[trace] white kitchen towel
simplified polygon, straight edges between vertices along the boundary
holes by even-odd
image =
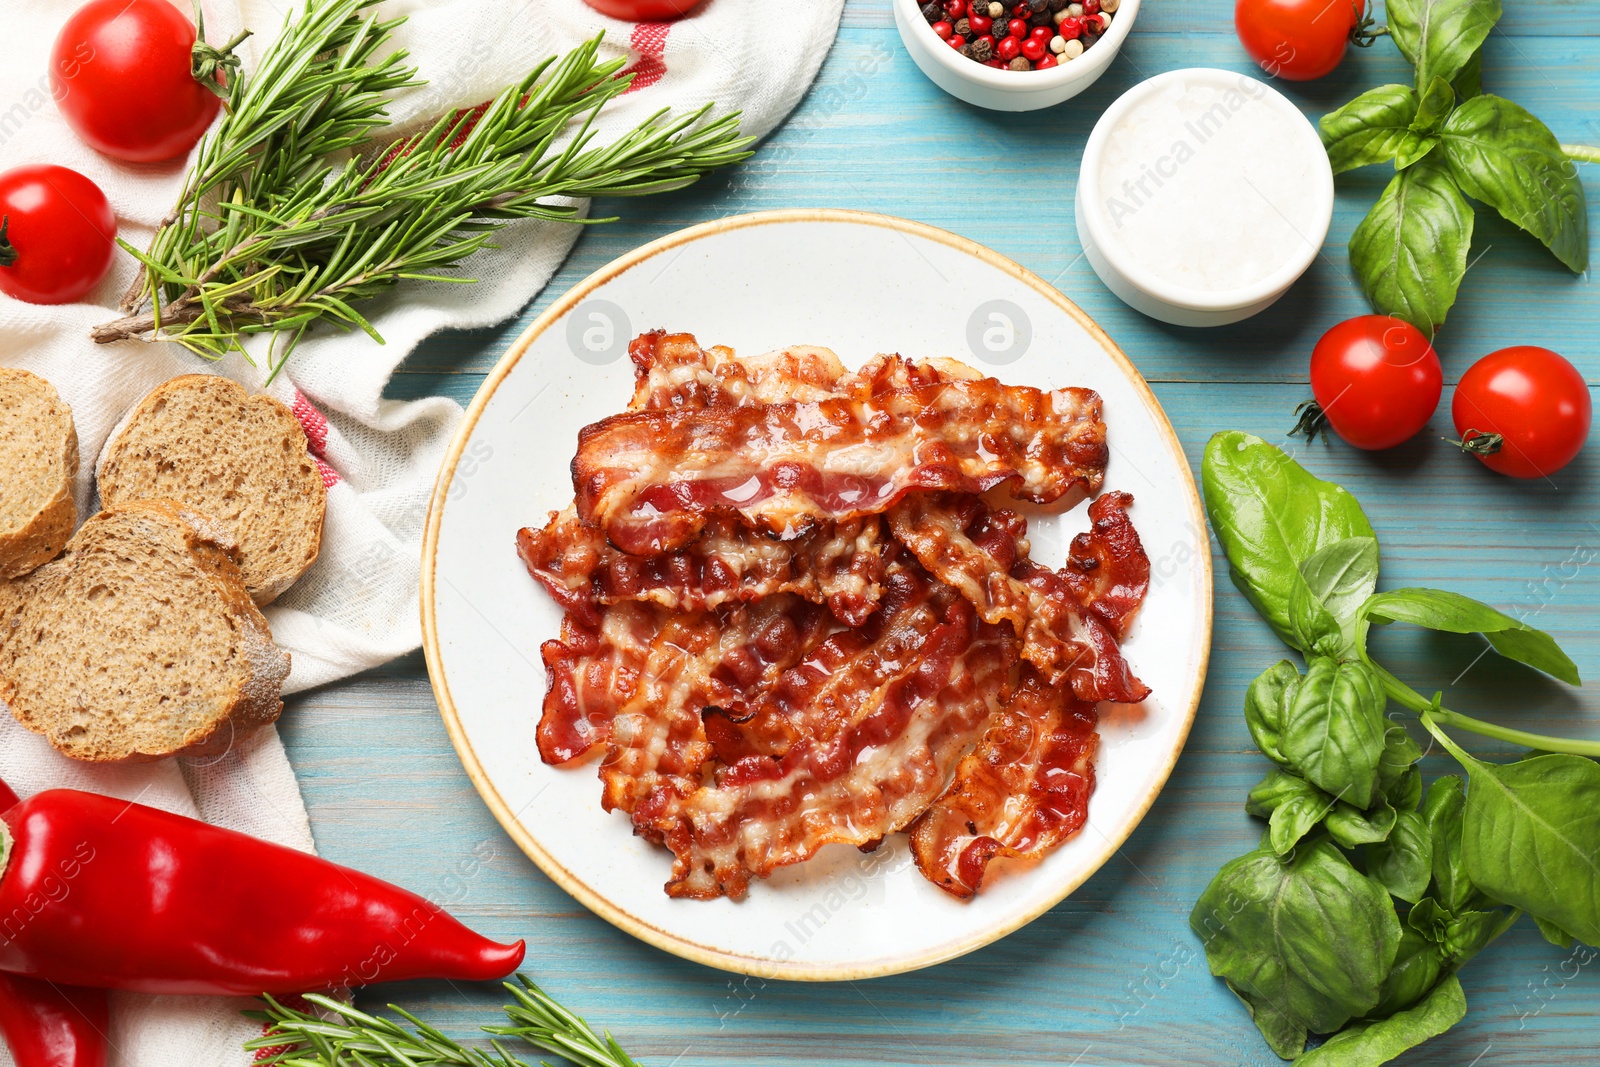
[[[175,374],[209,370],[227,375],[289,404],[303,425],[330,489],[322,556],[303,579],[266,611],[276,640],[293,654],[290,692],[346,677],[417,647],[420,642],[417,602],[421,532],[437,467],[461,412],[455,401],[439,398],[405,404],[381,396],[395,367],[423,338],[446,327],[479,327],[514,316],[549,281],[577,237],[573,225],[529,222],[513,224],[460,271],[478,285],[410,284],[362,308],[387,343],[330,331],[307,338],[270,387],[263,371],[237,356],[210,366],[174,345],[136,343],[96,346],[88,329],[109,319],[136,266],[126,254],[86,302],[62,307],[31,306],[0,294],[0,365],[23,367],[50,379],[73,409],[82,460],[75,491],[83,515],[94,505],[92,467],[112,426],[148,391]],[[625,58],[635,84],[596,124],[601,140],[627,129],[662,107],[685,109],[715,101],[718,113],[739,108],[745,132],[762,136],[780,122],[808,88],[836,34],[843,0],[709,0],[678,23],[631,24],[602,17],[577,0],[386,0],[380,11],[409,16],[395,36],[427,83],[397,95],[390,112],[401,130],[489,98],[542,59],[606,30],[605,55]],[[0,773],[23,795],[54,785],[72,785],[168,808],[309,850],[313,847],[304,808],[275,730],[263,730],[216,761],[181,761],[112,769],[73,764],[0,712]],[[101,156],[79,143],[56,111],[45,72],[50,45],[74,5],[55,0],[0,0],[9,58],[0,67],[0,169],[45,162],[71,167],[96,181],[112,203],[123,239],[141,247],[176,196],[187,163],[130,166]],[[229,1001],[118,996],[113,1005],[113,1067],[170,1067],[174,1063],[244,1064],[239,1045],[252,1031]],[[208,38],[219,42],[246,25],[256,32],[241,49],[247,75],[302,0],[204,0]],[[13,1067],[1,1048],[0,1067]]]

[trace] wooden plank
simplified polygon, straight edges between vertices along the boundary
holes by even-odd
[[[529,973],[651,1065],[1033,1064],[1277,1064],[1227,989],[1208,975],[1185,917],[1217,866],[1252,846],[1261,826],[1242,812],[1243,795],[1265,770],[1238,712],[1244,686],[1284,652],[1218,567],[1215,646],[1205,699],[1191,740],[1165,793],[1117,858],[1064,903],[1022,932],[961,960],[916,974],[847,985],[762,984],[681,962],[615,931],[550,884],[495,826],[452,754],[418,655],[290,702],[283,728],[324,854],[424,891],[488,934],[530,939]],[[804,106],[744,171],[659,200],[600,206],[632,221],[587,232],[553,284],[512,324],[432,339],[401,368],[389,395],[469,397],[498,354],[557,294],[623,251],[682,226],[739,211],[796,205],[856,207],[919,218],[981,240],[1052,279],[1106,325],[1152,380],[1196,468],[1210,432],[1237,426],[1281,443],[1304,387],[1308,347],[1327,325],[1364,307],[1346,278],[1342,246],[1381,177],[1341,180],[1341,202],[1324,260],[1279,308],[1238,327],[1210,332],[1163,327],[1122,308],[1079,261],[1070,205],[1081,144],[1101,107],[1142,74],[1194,63],[1247,69],[1225,24],[1226,6],[1150,2],[1141,30],[1105,81],[1077,102],[1038,116],[997,116],[955,103],[928,84],[900,50],[884,0],[851,0],[840,40]],[[1486,600],[1555,632],[1588,677],[1600,673],[1596,449],[1548,485],[1500,480],[1438,440],[1450,428],[1443,412],[1419,441],[1381,456],[1292,442],[1309,467],[1357,492],[1383,541],[1385,585],[1435,584]],[[1399,1062],[1420,1065],[1588,1063],[1599,1040],[1593,967],[1579,967],[1523,924],[1463,972],[1471,1012],[1463,1026]],[[1470,275],[1440,348],[1452,381],[1475,354],[1515,341],[1563,349],[1595,381],[1600,312],[1592,293],[1517,232],[1485,219],[1478,248],[1493,247]],[[1600,10],[1568,0],[1511,6],[1506,37],[1491,44],[1488,82],[1545,117],[1563,138],[1597,137],[1592,101],[1600,81]],[[1485,656],[1477,640],[1391,631],[1374,640],[1385,662],[1420,689],[1446,688],[1452,705],[1537,730],[1599,736],[1593,698]],[[465,1037],[505,999],[492,989],[411,983],[363,996],[363,1004],[396,999]],[[1290,90],[1311,115],[1404,70],[1383,43],[1351,60],[1333,82]],[[1430,754],[1429,775],[1452,767]]]

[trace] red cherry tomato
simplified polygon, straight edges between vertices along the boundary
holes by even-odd
[[[197,38],[194,24],[168,0],[92,0],[69,18],[56,40],[50,61],[50,79],[61,113],[82,141],[101,153],[130,162],[157,162],[186,154],[199,139],[219,109],[220,99],[193,77],[192,52]]]
[[[1338,66],[1344,55],[1351,35],[1361,20],[1364,0],[1236,0],[1235,13],[1236,32],[1246,51],[1269,76],[1295,81],[1313,80],[1329,73]]]
[[[590,7],[606,15],[620,20],[638,22],[671,20],[684,16],[702,0],[586,0]]]
[[[1310,379],[1316,402],[1302,417],[1301,427],[1314,433],[1324,420],[1342,439],[1359,448],[1373,450],[1389,448],[1406,441],[1422,429],[1438,405],[1442,389],[1442,368],[1435,350],[1417,328],[1397,318],[1368,314],[1335,325],[1315,344],[1310,363]]]
[[[1452,417],[1464,448],[1476,455],[1490,469],[1517,478],[1547,477],[1568,464],[1583,447],[1591,427],[1591,396],[1583,377],[1571,363],[1551,350],[1535,346],[1515,346],[1493,352],[1472,365],[1461,378],[1452,401]]]
[[[0,289],[18,299],[37,304],[71,303],[83,297],[105,276],[111,264],[117,227],[115,216],[104,194],[91,180],[72,170],[50,164],[20,167],[0,175],[0,215],[6,218],[4,241],[0,241]]]

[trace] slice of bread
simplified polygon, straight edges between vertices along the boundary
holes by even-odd
[[[68,544],[61,558],[10,584],[0,597],[0,698],[23,726],[43,735],[65,756],[93,762],[144,761],[176,754],[218,754],[252,728],[274,721],[282,711],[281,690],[290,666],[288,654],[274,646],[268,624],[245,589],[229,535],[217,523],[171,500],[119,504],[89,519]]]
[[[79,463],[77,438],[70,409],[46,380],[24,370],[0,368],[0,580],[19,577],[58,555],[72,534],[77,516],[72,490]]]
[[[216,375],[195,374],[175,377],[147,395],[111,434],[97,467],[99,493],[105,506],[141,499],[168,499],[182,502],[223,524],[239,543],[239,562],[247,588],[258,605],[270,604],[314,563],[321,545],[327,490],[309,453],[305,433],[293,414],[279,402],[265,395],[250,396],[240,384]]]

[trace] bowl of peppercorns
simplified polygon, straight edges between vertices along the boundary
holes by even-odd
[[[1108,67],[1128,35],[1141,0],[894,0],[894,14],[900,34],[915,63],[936,85],[964,101],[994,110],[1025,111],[1055,105],[1084,91]]]

